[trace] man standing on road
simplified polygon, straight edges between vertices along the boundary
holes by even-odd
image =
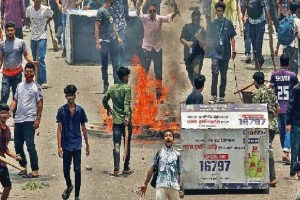
[[[60,0],[56,0],[56,3],[59,9],[62,13],[62,19],[63,33],[62,38],[63,50],[62,57],[66,57],[66,15],[67,11],[71,9],[75,9],[79,7],[83,0],[61,0],[61,3]]]
[[[21,167],[25,167],[26,171],[20,171],[19,175],[23,175],[24,178],[37,178],[39,175],[38,157],[36,149],[34,140],[35,136],[35,130],[39,128],[43,107],[43,98],[42,91],[39,85],[34,81],[35,67],[33,64],[27,63],[24,72],[26,81],[19,84],[16,91],[15,98],[11,104],[10,108],[10,112],[16,111],[15,121],[14,138],[16,153],[21,155],[22,160],[19,162]],[[23,147],[25,141],[30,158],[32,173],[27,174],[27,163],[25,153]]]
[[[295,73],[289,70],[288,71],[289,63],[289,58],[288,58],[285,54],[281,55],[280,60],[281,69],[273,72],[271,76],[270,85],[271,88],[275,88],[275,93],[277,97],[280,107],[280,112],[278,115],[278,126],[280,137],[280,141],[282,149],[284,154],[282,158],[283,161],[290,163],[290,159],[289,154],[291,148],[290,139],[290,133],[286,133],[286,112],[291,93],[291,92],[294,87],[298,82],[298,79]]]
[[[102,70],[103,89],[103,93],[106,93],[109,87],[108,76],[108,56],[110,56],[113,69],[113,73],[114,83],[116,84],[118,81],[117,71],[119,67],[118,62],[119,57],[118,56],[118,45],[122,44],[121,38],[118,33],[114,23],[113,13],[113,9],[111,8],[112,0],[105,0],[103,6],[98,10],[96,18],[95,27],[95,31],[96,49],[101,51],[101,59],[102,65],[101,72]]]
[[[201,74],[203,63],[205,51],[204,50],[205,43],[204,41],[206,37],[206,33],[204,29],[200,24],[201,14],[199,10],[194,10],[191,15],[192,21],[192,23],[187,24],[183,27],[180,38],[180,42],[184,45],[184,59],[189,78],[192,85],[194,80],[197,76]]]
[[[140,9],[141,3],[140,1],[137,5],[137,15],[143,24],[144,30],[144,36],[142,46],[142,51],[140,59],[141,59],[141,63],[147,74],[150,68],[151,63],[152,59],[154,63],[154,70],[156,82],[156,97],[159,101],[161,97],[162,87],[162,48],[162,43],[161,28],[163,23],[170,23],[175,17],[179,12],[179,10],[166,16],[161,16],[156,14],[157,12],[157,5],[150,5],[148,8],[148,14],[143,14]]]
[[[3,26],[8,23],[13,23],[15,24],[16,32],[16,34],[15,32],[17,38],[23,39],[23,29],[22,31],[23,22],[25,19],[25,4],[24,0],[2,0],[1,3],[1,22],[2,26]]]
[[[125,133],[127,128],[128,133],[128,137],[127,154],[124,164],[123,174],[130,174],[134,172],[129,168],[130,156],[130,147],[132,131],[131,116],[132,111],[131,110],[131,89],[128,85],[130,70],[126,67],[120,67],[117,72],[120,82],[110,87],[108,91],[105,95],[102,100],[103,105],[106,110],[108,115],[112,114],[113,118],[113,139],[114,147],[113,151],[114,163],[114,170],[113,175],[118,177],[119,173],[120,154],[121,138],[123,134],[125,144]],[[113,108],[112,110],[108,103],[111,97],[113,104]]]
[[[15,37],[15,33],[16,31],[14,23],[7,23],[5,26],[6,40],[0,44],[0,69],[3,63],[3,72],[1,94],[1,103],[7,103],[9,97],[10,91],[10,87],[12,88],[13,98],[14,98],[17,86],[22,80],[22,73],[23,69],[21,65],[22,63],[22,53],[25,59],[30,63],[36,65],[37,63],[36,61],[32,61],[26,47],[25,42],[21,39]]]
[[[268,0],[243,0],[242,18],[245,25],[246,23],[246,10],[248,11],[247,12],[249,23],[250,36],[253,48],[255,60],[255,68],[257,69],[261,68],[264,63],[264,59],[262,55],[263,38],[264,36],[266,20],[268,18],[268,22],[269,30],[273,29],[272,28],[272,19],[270,15],[269,8],[267,1]]]
[[[211,55],[212,59],[212,77],[211,94],[211,98],[208,102],[212,104],[217,102],[217,101],[222,103],[226,100],[224,100],[227,81],[227,75],[228,65],[230,58],[235,59],[236,55],[235,46],[235,40],[236,32],[231,21],[223,17],[224,12],[226,7],[224,3],[218,1],[215,5],[217,15],[217,19],[214,20],[211,25],[212,47]],[[221,77],[221,82],[219,88],[219,99],[217,99],[217,92],[219,72]],[[232,54],[230,53],[232,48]]]
[[[32,56],[34,60],[38,60],[38,73],[37,71],[38,76],[37,83],[42,86],[42,89],[48,89],[47,80],[45,57],[47,49],[47,34],[46,30],[48,24],[51,20],[53,15],[53,11],[47,6],[41,5],[41,0],[34,0],[34,4],[33,6],[29,6],[26,10],[26,17],[30,20],[32,29],[31,32],[31,46]]]
[[[127,25],[126,20],[126,16],[128,16],[128,1],[126,0],[113,0],[113,6],[112,4],[114,20],[116,28],[117,31],[119,36],[122,41],[122,42],[118,47],[118,66],[125,66],[125,61],[126,33],[126,29]]]
[[[156,200],[177,200],[184,197],[184,194],[182,190],[180,159],[180,153],[174,149],[173,145],[174,141],[174,133],[170,130],[166,130],[163,134],[164,144],[165,142],[165,147],[157,151],[153,158],[153,163],[148,171],[146,179],[143,185],[138,188],[140,189],[136,192],[141,196],[144,196],[147,189],[148,184],[155,170],[157,170],[158,175],[157,175],[155,191],[156,189]]]
[[[293,179],[300,179],[300,171],[296,171],[295,167],[295,163],[300,161],[300,100],[299,102],[300,96],[300,83],[299,83],[293,88],[290,99],[286,113],[287,114],[286,123],[286,132],[290,132],[291,142],[291,157],[290,174],[290,178]]]
[[[270,179],[269,186],[272,187],[276,187],[277,180],[276,182],[275,164],[273,154],[273,150],[272,143],[274,139],[276,130],[277,130],[277,116],[280,111],[280,108],[278,103],[277,98],[273,90],[266,87],[265,83],[264,85],[265,80],[264,73],[262,72],[257,72],[253,74],[254,84],[257,89],[253,97],[253,101],[251,102],[258,104],[267,104],[268,109],[269,129],[269,167]]]
[[[87,131],[85,124],[88,120],[84,110],[80,105],[75,104],[76,94],[77,89],[75,85],[67,85],[64,91],[67,102],[68,103],[59,108],[56,116],[56,120],[58,124],[57,132],[58,148],[58,153],[59,157],[63,158],[63,171],[67,187],[64,191],[62,195],[62,199],[68,199],[74,187],[71,180],[70,173],[72,159],[73,159],[75,176],[75,200],[79,200],[80,189],[81,183],[81,158],[82,138],[82,134],[85,140],[86,148],[86,155],[89,156],[90,152],[88,140]]]
[[[57,3],[56,5],[56,0],[49,0],[49,4],[51,9],[53,12],[53,17],[54,27],[55,35],[57,39],[59,44],[61,44],[61,36],[63,31],[62,24],[62,14],[59,9]]]
[[[290,28],[294,29],[292,33],[293,33],[291,40],[292,39],[293,39],[290,44],[286,45],[282,45],[283,49],[283,53],[288,56],[290,62],[289,67],[289,69],[295,73],[297,76],[298,74],[298,69],[299,65],[298,63],[299,57],[298,59],[299,49],[299,42],[300,34],[299,36],[300,30],[300,20],[296,15],[297,10],[300,8],[300,4],[298,3],[292,2],[294,3],[291,3],[289,7],[290,7],[291,15],[291,20],[293,20],[293,26]],[[275,52],[276,57],[277,57],[280,44],[279,43],[279,39],[277,45]],[[282,37],[287,37],[284,33]]]

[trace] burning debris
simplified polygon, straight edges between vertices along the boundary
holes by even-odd
[[[134,57],[132,69],[135,69],[136,79],[135,85],[133,88],[133,95],[132,114],[133,134],[140,134],[157,136],[161,134],[164,130],[170,129],[178,133],[180,128],[179,122],[179,114],[176,115],[177,105],[172,105],[164,103],[166,100],[169,93],[169,88],[166,86],[162,86],[161,95],[160,99],[156,98],[155,90],[162,85],[161,81],[158,81],[148,75],[141,65],[138,57]],[[111,132],[112,128],[112,117],[107,115],[106,111],[102,106],[100,109],[100,113],[102,117],[106,132]]]

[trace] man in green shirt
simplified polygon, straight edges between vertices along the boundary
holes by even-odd
[[[130,154],[130,145],[132,132],[131,115],[131,88],[127,84],[129,79],[130,69],[126,67],[120,67],[117,72],[118,77],[120,82],[111,86],[105,95],[102,100],[103,105],[106,110],[108,115],[112,114],[113,120],[113,137],[114,147],[113,151],[114,163],[114,171],[113,175],[116,176],[119,174],[120,152],[121,140],[121,136],[125,137],[125,129],[128,128],[128,138],[127,155],[125,160],[123,174],[130,174],[134,172],[129,168]],[[113,104],[113,108],[112,110],[108,103],[110,99],[112,99]]]

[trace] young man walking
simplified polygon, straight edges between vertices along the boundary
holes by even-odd
[[[3,63],[3,70],[1,94],[1,103],[7,103],[9,96],[10,92],[10,88],[12,88],[13,98],[14,98],[17,86],[22,80],[22,73],[23,69],[21,65],[22,65],[22,54],[26,60],[30,63],[35,65],[38,63],[32,60],[27,50],[25,43],[22,39],[16,38],[15,35],[16,29],[14,23],[7,23],[5,26],[6,40],[0,44],[0,69]]]
[[[189,78],[192,85],[194,80],[197,76],[201,74],[205,52],[203,48],[205,47],[206,32],[202,26],[200,24],[201,14],[199,10],[194,10],[191,15],[192,23],[187,24],[183,27],[180,38],[180,42],[184,45],[184,59]]]
[[[20,161],[22,159],[17,155],[8,149],[8,145],[11,140],[11,133],[9,128],[6,124],[7,119],[8,121],[9,115],[9,106],[5,104],[0,104],[0,156],[5,157],[5,154],[15,159],[16,161]],[[0,181],[3,188],[4,188],[1,196],[1,200],[5,200],[9,198],[9,194],[12,188],[12,184],[10,178],[8,169],[6,163],[2,162],[0,162]]]
[[[75,200],[79,200],[80,189],[81,183],[81,158],[82,138],[82,134],[85,140],[86,148],[86,155],[89,156],[90,152],[88,139],[87,132],[85,124],[88,122],[87,117],[83,108],[79,105],[75,103],[77,89],[75,85],[67,85],[64,90],[65,96],[68,103],[59,108],[56,116],[56,120],[58,124],[57,132],[58,148],[58,153],[59,157],[63,158],[63,171],[67,187],[64,191],[62,195],[62,199],[68,199],[74,187],[71,180],[70,173],[71,165],[72,159],[75,167],[73,167],[75,174]]]
[[[290,100],[291,92],[294,87],[298,82],[298,79],[295,73],[289,70],[288,71],[289,63],[289,58],[285,54],[281,55],[280,60],[281,69],[273,72],[271,76],[270,85],[271,88],[275,88],[275,93],[277,97],[280,107],[280,112],[278,115],[278,126],[280,137],[280,141],[282,149],[284,154],[282,158],[282,160],[288,163],[290,163],[290,159],[289,154],[291,148],[290,137],[290,133],[286,133],[286,113],[289,100]]]
[[[194,88],[192,93],[187,97],[186,102],[187,105],[192,104],[203,104],[204,101],[203,98],[202,92],[204,88],[205,81],[205,77],[204,75],[200,75],[194,79]]]
[[[47,49],[47,26],[48,24],[51,20],[53,15],[53,11],[47,6],[41,5],[41,0],[32,0],[34,1],[34,5],[33,6],[29,6],[26,10],[26,17],[30,20],[32,29],[31,32],[31,47],[32,55],[33,59],[38,61],[38,70],[37,74],[38,76],[37,83],[42,86],[42,89],[47,89],[48,87],[47,82],[47,78],[45,58]]]
[[[261,104],[267,104],[268,109],[269,129],[269,169],[270,179],[269,186],[272,187],[276,187],[277,180],[276,182],[275,164],[273,154],[273,150],[272,143],[274,139],[276,130],[277,130],[277,116],[280,111],[279,102],[278,104],[277,98],[273,90],[269,88],[268,89],[264,83],[265,81],[265,77],[263,72],[255,72],[253,76],[254,82],[254,84],[257,89],[255,93],[254,94],[252,102],[254,103]]]
[[[180,159],[180,153],[173,148],[174,138],[174,133],[170,130],[168,130],[163,133],[163,137],[165,146],[156,153],[153,158],[153,163],[150,168],[147,174],[146,179],[143,185],[138,188],[140,189],[136,192],[141,196],[144,196],[147,190],[148,183],[149,183],[152,176],[155,168],[158,169],[158,174],[156,182],[156,200],[177,200],[184,197],[184,194],[182,190]]]
[[[128,132],[128,136],[127,155],[124,163],[123,174],[130,174],[134,172],[129,168],[130,160],[130,149],[131,145],[132,125],[131,120],[132,116],[131,105],[131,89],[128,83],[129,79],[130,71],[127,67],[120,67],[117,72],[120,82],[110,87],[108,91],[102,99],[102,103],[107,112],[108,116],[112,114],[113,120],[113,139],[114,147],[113,151],[114,165],[114,170],[113,175],[118,176],[119,174],[121,138],[122,134],[125,142],[125,132],[129,131]],[[112,110],[108,103],[110,99],[112,99],[113,104],[113,108]]]
[[[249,20],[249,24],[250,36],[252,44],[255,60],[255,68],[257,69],[261,68],[264,63],[264,59],[262,55],[263,38],[264,36],[266,20],[268,21],[269,30],[272,29],[272,19],[270,15],[268,1],[266,0],[243,0],[242,18],[244,22],[244,25],[248,19]],[[246,21],[246,12],[247,10],[247,14],[248,18]]]
[[[3,26],[8,23],[13,23],[15,24],[16,32],[16,37],[20,39],[23,39],[23,29],[22,31],[23,22],[25,19],[25,4],[24,0],[17,0],[19,1],[13,0],[2,0],[1,3],[1,20],[2,26]]]
[[[10,112],[16,111],[15,120],[14,118],[15,125],[14,134],[14,138],[16,153],[21,155],[22,160],[19,162],[22,167],[26,168],[26,171],[20,171],[19,175],[23,175],[24,178],[36,178],[39,176],[39,172],[38,157],[34,141],[35,137],[35,130],[39,128],[40,123],[42,114],[43,106],[43,97],[41,89],[39,85],[34,82],[35,68],[34,64],[27,63],[24,70],[25,78],[25,82],[21,82],[17,87],[16,91],[15,98],[11,104],[10,108]],[[30,158],[30,161],[32,172],[27,174],[27,162],[23,146],[25,141]]]
[[[159,101],[161,97],[162,87],[162,57],[163,54],[162,49],[162,43],[161,28],[163,23],[170,23],[175,17],[179,12],[179,10],[166,16],[157,15],[157,5],[153,4],[148,7],[148,14],[142,14],[140,7],[142,2],[137,2],[137,15],[143,24],[144,30],[144,36],[142,44],[142,50],[140,58],[141,60],[141,64],[148,74],[150,67],[152,59],[154,63],[154,71],[156,82],[156,97]]]
[[[217,19],[214,20],[211,25],[212,47],[211,55],[212,59],[212,77],[211,94],[211,98],[208,102],[212,104],[218,102],[222,103],[226,100],[224,100],[227,81],[227,75],[228,65],[230,58],[235,59],[236,55],[235,46],[235,40],[236,32],[231,21],[224,17],[224,12],[226,8],[225,4],[221,2],[215,3],[215,8],[217,15]],[[219,88],[219,100],[217,97],[217,92],[219,72],[221,77],[221,82]],[[232,54],[230,53],[232,49]]]
[[[101,56],[102,68],[101,66],[103,85],[103,93],[106,93],[109,87],[108,76],[108,56],[110,56],[113,69],[113,73],[114,83],[117,83],[118,81],[117,71],[119,67],[119,60],[118,53],[119,49],[118,45],[122,45],[122,41],[115,26],[113,9],[111,8],[112,0],[105,0],[103,6],[98,10],[96,18],[95,27],[95,35],[96,49],[101,51]]]
[[[297,75],[298,75],[298,70],[299,64],[298,60],[299,60],[298,56],[299,52],[299,39],[300,35],[298,34],[300,31],[300,20],[296,15],[297,10],[300,8],[300,4],[295,2],[291,3],[290,6],[289,5],[291,13],[291,14],[284,17],[286,17],[290,16],[290,20],[293,20],[293,24],[292,28],[294,29],[293,32],[294,35],[288,36],[293,38],[290,38],[293,39],[290,44],[286,45],[282,45],[283,49],[283,53],[288,56],[290,63],[288,68],[292,71]],[[280,44],[278,40],[277,46],[275,52],[275,54],[277,57]],[[282,35],[282,37],[287,37],[286,35]]]

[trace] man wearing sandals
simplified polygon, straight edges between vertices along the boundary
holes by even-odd
[[[18,84],[15,95],[10,107],[10,113],[16,110],[15,119],[14,137],[15,147],[16,153],[20,155],[22,159],[19,163],[22,168],[23,166],[26,170],[19,173],[21,175],[25,178],[37,178],[39,175],[38,157],[34,141],[35,134],[35,130],[39,128],[43,107],[43,98],[42,91],[40,87],[37,83],[33,81],[35,73],[35,67],[32,63],[27,63],[24,70],[24,73],[26,81]],[[23,146],[25,141],[26,143],[27,149],[30,156],[30,161],[31,165],[32,173],[27,174],[27,162]]]
[[[58,153],[59,157],[63,158],[63,171],[67,187],[64,191],[62,195],[62,199],[68,199],[74,187],[71,180],[70,175],[71,163],[73,158],[75,177],[75,200],[80,200],[79,196],[81,183],[81,159],[82,137],[82,133],[84,138],[86,146],[86,155],[88,156],[90,152],[89,147],[87,132],[85,125],[87,121],[87,117],[83,108],[75,103],[77,89],[75,85],[67,85],[64,91],[67,102],[68,103],[59,108],[56,118],[58,125],[57,133],[58,145]]]
[[[120,67],[117,72],[118,76],[121,81],[118,83],[110,87],[108,91],[105,95],[102,100],[103,105],[106,110],[108,115],[112,114],[113,120],[113,139],[114,147],[113,151],[114,165],[114,169],[113,176],[119,176],[120,155],[121,137],[125,135],[126,129],[128,129],[128,136],[127,155],[124,163],[124,167],[123,174],[130,174],[134,172],[129,168],[130,156],[130,147],[132,131],[131,116],[132,111],[131,110],[131,88],[127,84],[129,80],[130,69],[126,67]],[[109,106],[108,101],[112,98],[113,105],[113,109]]]

